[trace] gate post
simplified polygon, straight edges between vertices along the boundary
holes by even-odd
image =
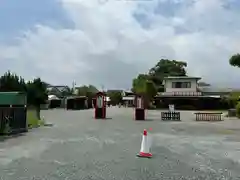
[[[95,110],[95,119],[105,119],[106,117],[106,95],[102,92],[98,92],[96,95]]]
[[[145,108],[144,104],[145,106],[144,97],[141,95],[135,95],[135,120],[145,120]]]

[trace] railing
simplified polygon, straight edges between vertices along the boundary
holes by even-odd
[[[164,92],[160,94],[163,96],[202,96],[202,92],[188,92],[180,91],[178,92]]]
[[[180,121],[180,112],[173,112],[169,111],[167,112],[161,112],[161,119],[164,121],[170,120],[175,121]]]
[[[199,113],[195,113],[196,117],[196,121],[222,121],[222,112],[218,113],[212,112],[214,113],[208,112],[210,113],[204,112],[205,113],[201,112],[197,112]]]

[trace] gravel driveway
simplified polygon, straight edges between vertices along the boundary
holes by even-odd
[[[51,127],[42,127],[31,131],[25,135],[0,142],[0,177],[4,180],[97,180],[165,180],[196,179],[201,180],[240,179],[240,121],[228,119],[222,122],[195,122],[192,112],[185,111],[181,112],[182,122],[164,122],[159,119],[160,111],[147,111],[148,121],[133,121],[133,109],[129,108],[120,108],[112,107],[107,109],[108,120],[97,120],[93,119],[93,110],[72,111],[58,110],[51,110],[43,111],[42,114],[47,121],[55,124]],[[143,128],[147,129],[152,128],[151,132],[152,142],[151,152],[153,153],[153,159],[145,159],[137,158],[136,155],[140,149]]]

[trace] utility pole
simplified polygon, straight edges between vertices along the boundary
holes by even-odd
[[[102,83],[101,87],[103,93],[104,91],[104,85]]]
[[[72,83],[73,94],[74,93],[75,95],[75,86],[76,84],[75,79]]]

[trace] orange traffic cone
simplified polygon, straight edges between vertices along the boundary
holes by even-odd
[[[141,147],[139,154],[136,155],[139,157],[151,158],[152,156],[152,154],[148,151],[150,151],[149,149],[149,145],[147,135],[147,130],[145,129],[144,128],[142,140]]]

